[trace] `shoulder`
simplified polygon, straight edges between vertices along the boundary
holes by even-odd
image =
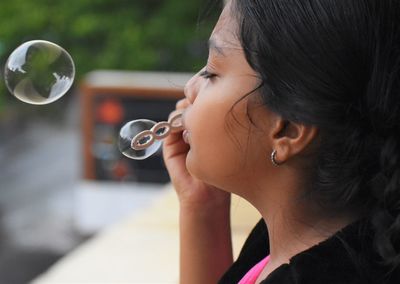
[[[387,271],[381,265],[380,259],[373,249],[372,237],[373,235],[369,222],[362,220],[354,223],[339,231],[326,240],[296,255],[290,260],[289,264],[282,265],[269,275],[262,283],[265,284],[293,284],[318,284],[322,283],[329,284],[337,284],[347,283],[351,284],[372,283],[386,284],[400,283],[400,274],[396,271],[390,274],[391,276],[387,278]],[[266,246],[268,242],[268,237],[266,227],[264,222],[260,221],[249,236],[238,259],[221,280],[232,280],[219,283],[237,283],[248,270],[268,253],[268,249]]]

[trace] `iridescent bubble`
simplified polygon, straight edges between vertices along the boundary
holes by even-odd
[[[10,92],[18,99],[26,103],[38,105],[48,104],[53,102],[62,97],[71,88],[75,74],[75,68],[74,63],[70,55],[61,47],[51,42],[40,40],[34,40],[22,44],[13,51],[9,57],[5,65],[4,77],[6,85]]]

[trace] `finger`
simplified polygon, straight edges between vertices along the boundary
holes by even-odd
[[[164,146],[168,148],[173,145],[178,144],[182,145],[182,143],[185,144],[182,137],[182,133],[180,132],[172,132],[164,139],[163,146]]]
[[[176,106],[177,111],[179,109],[184,109],[188,107],[189,106],[189,102],[187,98],[182,98],[184,99],[179,99],[181,100],[177,101]]]
[[[185,164],[186,156],[190,148],[189,145],[184,142],[180,134],[172,134],[164,140],[163,147],[163,157],[167,168],[172,176],[184,176],[188,175]]]

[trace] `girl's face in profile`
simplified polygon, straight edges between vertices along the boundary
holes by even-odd
[[[239,181],[244,182],[258,171],[261,154],[263,163],[267,162],[270,151],[261,140],[263,132],[257,123],[259,115],[265,115],[265,107],[254,107],[254,103],[248,104],[255,99],[256,94],[245,96],[254,90],[260,83],[254,70],[249,66],[239,41],[236,36],[237,32],[237,26],[231,14],[231,7],[229,3],[222,13],[213,31],[209,41],[209,55],[206,66],[189,81],[185,88],[185,96],[190,103],[184,115],[184,123],[187,131],[186,140],[190,146],[186,161],[187,168],[192,175],[212,185],[225,189],[240,186]]]

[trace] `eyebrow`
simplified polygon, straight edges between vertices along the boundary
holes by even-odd
[[[223,56],[225,56],[225,53],[223,48],[217,44],[216,40],[212,38],[211,37],[208,41],[208,48],[214,50],[219,54]]]

